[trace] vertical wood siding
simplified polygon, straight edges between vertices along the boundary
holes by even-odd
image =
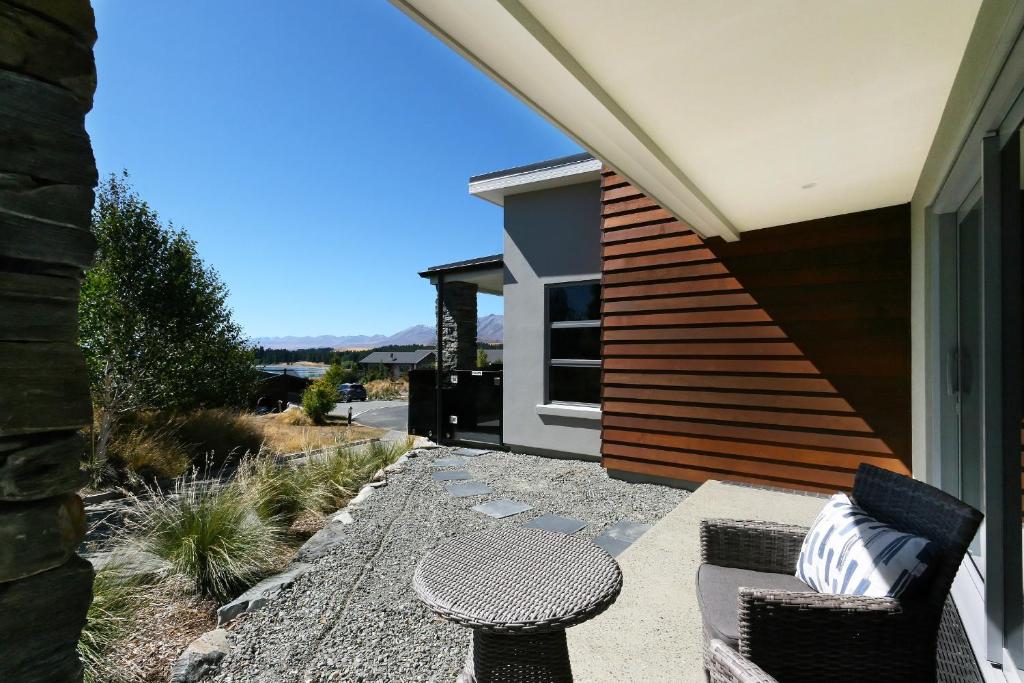
[[[603,463],[609,470],[695,482],[724,479],[820,491],[850,488],[857,465],[867,462],[904,473],[910,472],[909,205],[903,205],[745,233],[740,241],[705,240],[608,169],[602,179]]]

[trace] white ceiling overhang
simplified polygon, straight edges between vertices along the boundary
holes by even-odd
[[[907,202],[913,194],[981,0],[779,0],[748,2],[713,0],[555,0],[391,0],[394,4],[705,236],[734,240],[744,231]]]

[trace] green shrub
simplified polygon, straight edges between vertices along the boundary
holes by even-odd
[[[139,614],[148,601],[148,587],[139,581],[125,577],[116,571],[104,569],[97,572],[93,586],[93,599],[87,614],[87,619],[79,640],[78,649],[83,661],[85,683],[105,683],[134,681],[138,678],[109,665],[109,654],[121,640],[138,628]]]
[[[175,571],[190,582],[197,594],[223,601],[232,597],[276,568],[282,554],[282,531],[278,524],[260,518],[241,486],[232,485],[218,486],[199,480],[197,470],[176,480],[173,495],[155,494],[139,501],[131,523],[132,534],[142,548],[168,561]]]
[[[337,401],[337,386],[332,386],[322,378],[307,387],[302,396],[302,407],[309,418],[316,424],[323,424],[327,416],[334,407]]]

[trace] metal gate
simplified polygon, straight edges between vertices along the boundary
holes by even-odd
[[[490,370],[467,370],[443,371],[440,376],[441,411],[437,409],[437,376],[435,370],[415,370],[410,373],[409,433],[434,438],[440,428],[440,443],[497,446],[502,445],[502,372]]]

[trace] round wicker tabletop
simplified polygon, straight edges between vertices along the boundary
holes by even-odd
[[[616,561],[602,549],[590,542],[559,533],[511,525],[457,537],[443,544],[424,557],[415,571],[413,586],[420,598],[435,612],[446,619],[479,631],[512,635],[558,631],[596,616],[614,602],[622,588],[622,574]]]

